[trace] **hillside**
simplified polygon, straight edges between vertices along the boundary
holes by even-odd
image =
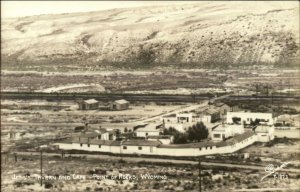
[[[117,9],[95,12],[52,15],[45,15],[17,18],[13,18],[2,20],[2,68],[35,69],[40,67],[55,68],[59,67],[74,68],[88,67],[94,69],[111,66],[122,68],[165,66],[174,66],[186,68],[201,67],[221,67],[251,65],[262,65],[291,66],[299,63],[300,58],[299,43],[299,4],[295,2],[284,3],[276,2],[241,2],[197,2],[193,4]]]

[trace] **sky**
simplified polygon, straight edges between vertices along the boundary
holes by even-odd
[[[85,12],[103,10],[118,8],[134,7],[155,5],[178,4],[195,3],[195,1],[152,1],[109,1],[1,1],[1,18],[21,17],[34,15],[47,14],[72,13],[70,12]]]

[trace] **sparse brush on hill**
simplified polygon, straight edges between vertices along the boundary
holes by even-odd
[[[199,2],[193,4],[146,7],[84,13],[36,16],[3,20],[2,26],[2,67],[7,69],[22,70],[64,70],[78,68],[88,70],[113,69],[146,69],[160,67],[185,68],[220,68],[225,69],[235,67],[260,66],[265,65],[283,68],[298,67],[300,55],[299,46],[299,11],[297,2],[278,6],[275,1],[264,5],[263,2],[247,3],[232,2],[228,3],[216,2],[211,3]]]

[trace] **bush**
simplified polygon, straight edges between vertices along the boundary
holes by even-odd
[[[193,127],[189,127],[187,134],[188,132],[188,139],[191,141],[199,141],[203,139],[207,139],[208,135],[208,130],[204,124],[202,123],[204,122],[199,122],[201,123],[196,123],[198,124],[191,126]]]
[[[53,187],[53,184],[49,182],[45,182],[44,186],[47,190],[48,189]]]

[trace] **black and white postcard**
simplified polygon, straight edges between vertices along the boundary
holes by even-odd
[[[120,192],[163,192],[174,191],[197,192],[247,192],[270,191],[295,192],[300,190],[300,54],[299,1],[293,1],[9,1],[1,1],[1,191],[6,192],[95,192],[105,191]]]

